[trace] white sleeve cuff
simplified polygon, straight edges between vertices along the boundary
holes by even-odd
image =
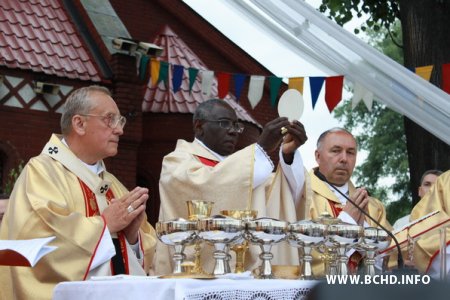
[[[441,268],[440,263],[441,257],[441,253],[439,253],[439,254],[435,256],[431,264],[427,274],[434,279],[439,280],[440,278],[440,270]],[[447,279],[450,271],[450,245],[446,247],[446,267]]]
[[[353,225],[357,225],[356,221],[346,212],[342,210],[338,216],[339,219],[346,223],[353,224]],[[368,223],[364,220],[364,228],[370,227]]]
[[[253,175],[253,189],[264,183],[270,176],[274,168],[273,163],[267,153],[263,150],[261,146],[255,143],[254,161],[255,160],[254,164]]]
[[[295,200],[296,204],[299,200],[304,185],[305,179],[305,175],[303,162],[302,157],[298,148],[294,153],[294,157],[293,161],[291,165],[286,164],[284,160],[281,148],[280,147],[279,155],[279,159],[281,167],[286,178],[291,192]]]
[[[102,264],[109,261],[116,253],[114,245],[112,241],[112,238],[108,229],[106,227],[102,236],[96,252],[95,252],[93,260],[89,270],[90,271],[96,268]]]
[[[143,256],[143,254],[141,250],[140,243],[140,238],[138,235],[138,241],[134,244],[132,245],[127,242],[134,253],[137,259],[140,260]]]

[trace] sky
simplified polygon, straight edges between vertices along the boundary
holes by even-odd
[[[326,76],[331,74],[326,74],[322,71],[279,43],[275,42],[269,35],[220,0],[183,0],[192,8],[231,40],[244,50],[278,77],[286,77],[311,76]],[[316,166],[314,155],[315,147],[318,136],[324,131],[336,126],[342,126],[327,109],[324,99],[324,87],[313,111],[308,85],[304,85],[304,109],[303,114],[300,119],[304,126],[308,136],[308,140],[300,149],[303,159],[305,167],[309,169]],[[307,0],[306,2],[317,8],[320,4],[321,0]],[[365,156],[364,154],[359,154],[357,161],[357,165],[361,164]],[[347,26],[351,31],[358,23],[353,23]],[[343,97],[351,97],[348,93]]]

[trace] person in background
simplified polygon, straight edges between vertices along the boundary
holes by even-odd
[[[61,118],[62,135],[53,134],[39,155],[28,162],[16,182],[10,197],[8,209],[4,217],[0,233],[0,239],[21,240],[56,236],[50,244],[58,249],[44,256],[33,268],[23,267],[2,267],[0,278],[1,299],[51,299],[54,286],[59,282],[89,279],[92,276],[123,274],[146,275],[149,270],[156,241],[154,230],[146,220],[145,208],[148,197],[148,189],[137,187],[129,191],[106,169],[103,159],[117,155],[120,136],[124,133],[125,120],[107,88],[97,86],[78,88],[66,99]]]
[[[424,172],[421,178],[420,185],[418,189],[418,194],[421,199],[424,195],[425,195],[436,180],[442,173],[442,171],[434,169],[430,170],[428,170]],[[397,220],[393,225],[393,229],[395,230],[399,229],[410,222],[410,214],[407,215]]]
[[[450,217],[450,170],[448,170],[439,176],[434,184],[430,189],[415,206],[411,213],[411,220],[413,221],[435,211],[439,211],[440,220],[448,220]],[[440,236],[439,231],[435,230],[429,233],[424,235],[416,241],[414,248],[414,263],[417,269],[422,272],[428,274],[435,279],[439,279],[441,270],[440,260],[442,253],[440,253]],[[446,248],[445,259],[447,262],[447,270],[443,270],[447,275],[447,279],[450,269],[450,228],[446,228]],[[448,226],[448,223],[443,224]]]
[[[270,217],[292,222],[305,217],[299,200],[304,183],[304,167],[298,148],[305,143],[307,137],[302,124],[297,121],[289,122],[287,118],[280,117],[269,122],[265,125],[257,142],[238,151],[235,148],[240,135],[244,129],[232,107],[223,100],[211,99],[200,104],[193,115],[193,128],[196,136],[193,141],[178,140],[175,150],[164,157],[159,185],[161,202],[159,221],[167,221],[179,217],[188,218],[186,201],[195,199],[214,202],[211,215],[218,214],[223,210],[240,210],[249,209],[258,211],[258,217]],[[172,272],[172,261],[170,249],[167,245],[158,242],[155,260],[155,270],[158,275]],[[277,245],[273,250],[279,252],[274,255],[274,263],[298,264],[298,251],[287,245]],[[214,259],[212,255],[213,247],[204,244],[202,252],[203,269],[210,273],[213,269]],[[250,256],[246,261],[246,270],[252,269],[258,261],[259,247],[252,247]],[[274,174],[274,164],[268,155],[279,149],[279,164]],[[186,249],[187,259],[192,259],[192,249]]]

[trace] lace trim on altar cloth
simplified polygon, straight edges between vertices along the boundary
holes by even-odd
[[[306,299],[307,294],[310,292],[310,288],[292,288],[288,289],[277,289],[266,291],[259,291],[239,290],[241,289],[233,290],[227,290],[204,292],[195,292],[195,291],[186,293],[184,300],[302,300]]]

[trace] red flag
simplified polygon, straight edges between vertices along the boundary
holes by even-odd
[[[231,74],[229,73],[219,72],[217,73],[218,85],[218,97],[222,99],[228,94],[230,82]]]
[[[342,96],[343,82],[344,76],[331,76],[333,77],[328,77],[326,78],[325,87],[325,101],[330,112],[331,113],[337,104],[342,100]]]
[[[443,64],[442,67],[442,89],[446,92],[450,94],[450,64]]]

